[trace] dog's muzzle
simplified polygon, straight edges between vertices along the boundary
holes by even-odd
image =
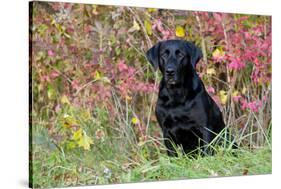
[[[176,84],[176,80],[177,80],[175,76],[175,70],[171,68],[168,68],[165,73],[166,77],[166,82],[171,85],[172,85]]]

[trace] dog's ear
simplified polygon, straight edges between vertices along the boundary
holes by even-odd
[[[201,49],[197,47],[192,43],[190,42],[186,42],[187,48],[189,54],[191,59],[191,63],[194,69],[196,68],[196,65],[198,62],[203,56]]]
[[[150,63],[151,63],[155,70],[159,67],[159,56],[160,42],[158,42],[158,43],[149,49],[146,53],[146,57]]]

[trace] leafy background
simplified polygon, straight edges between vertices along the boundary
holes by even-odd
[[[30,90],[31,94],[30,117],[30,182],[33,187],[45,187],[133,182],[157,180],[271,173],[271,17],[265,16],[171,10],[79,4],[35,2],[31,4],[30,27]],[[166,156],[160,129],[155,118],[154,111],[161,74],[155,71],[145,58],[145,52],[158,41],[176,38],[191,41],[202,49],[203,57],[196,68],[209,93],[219,106],[223,113],[225,122],[232,132],[240,148],[235,157],[229,149],[217,149],[217,154],[213,157],[199,157],[193,158],[182,155],[177,158],[170,158]]]

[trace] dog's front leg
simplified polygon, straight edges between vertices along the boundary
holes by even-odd
[[[168,132],[166,131],[164,132],[163,133],[164,139],[164,143],[167,149],[167,152],[168,156],[175,157],[177,157],[177,154],[173,142],[172,138]]]
[[[203,127],[201,130],[201,134],[202,132],[204,147],[203,145],[204,152],[203,150],[204,154],[208,155],[212,155],[212,153],[210,145],[209,145],[212,139],[211,138],[211,133],[209,129],[207,128],[209,127]]]

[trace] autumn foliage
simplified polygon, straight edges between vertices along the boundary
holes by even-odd
[[[159,73],[155,72],[145,57],[145,51],[158,41],[176,38],[191,41],[201,48],[204,56],[197,66],[197,70],[209,93],[215,100],[223,112],[225,122],[234,132],[240,145],[254,147],[263,145],[266,139],[265,133],[270,132],[271,122],[271,17],[235,14],[199,12],[142,8],[60,3],[33,3],[30,31],[30,72],[32,99],[32,108],[31,115],[33,128],[40,125],[46,129],[49,137],[61,150],[89,150],[107,137],[125,137],[129,125],[133,130],[134,140],[140,145],[150,137],[161,137],[154,114],[154,109],[158,88],[158,84],[161,77]]]

